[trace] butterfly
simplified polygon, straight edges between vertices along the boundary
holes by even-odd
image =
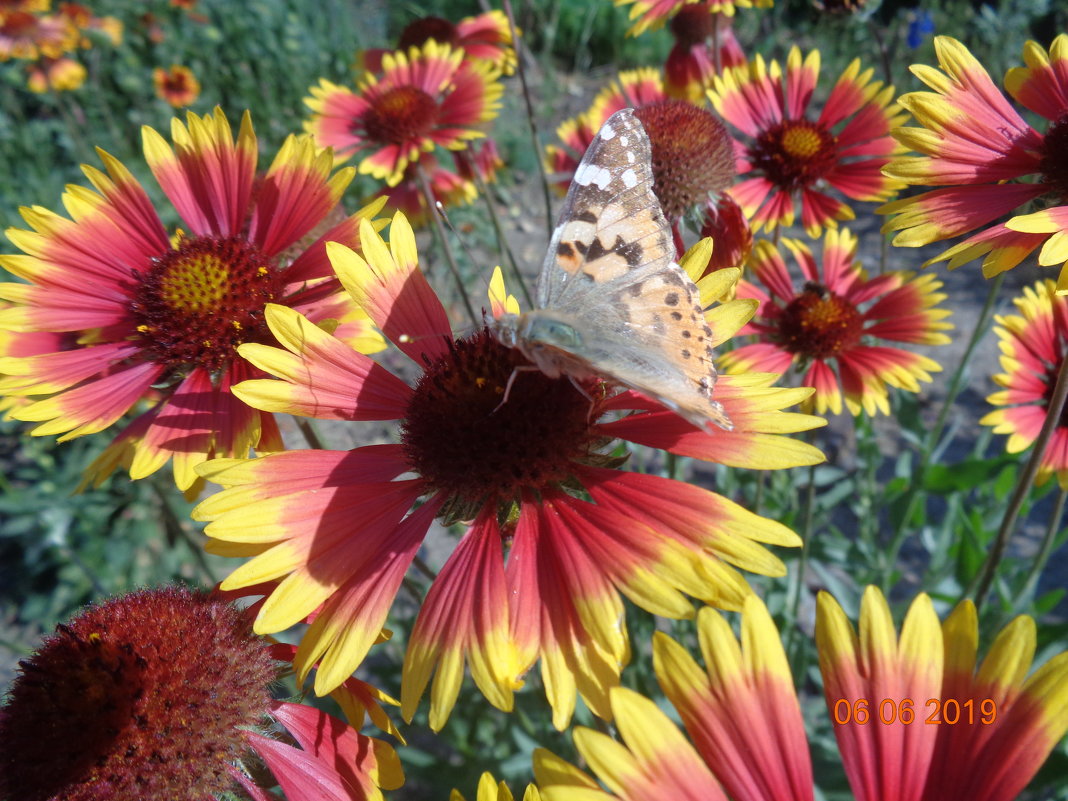
[[[535,308],[522,314],[505,314],[488,323],[499,343],[517,349],[548,377],[602,377],[648,396],[703,430],[711,423],[728,430],[733,427],[721,404],[711,398],[718,373],[713,364],[712,331],[705,320],[696,284],[674,260],[675,248],[671,231],[654,192],[650,139],[632,109],[623,109],[607,120],[591,143],[575,173],[537,282]]]

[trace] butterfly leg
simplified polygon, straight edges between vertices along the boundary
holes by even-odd
[[[506,403],[513,385],[519,373],[524,372],[539,371],[539,367],[532,365],[515,366],[506,384],[503,397],[501,401],[489,414],[494,414]]]

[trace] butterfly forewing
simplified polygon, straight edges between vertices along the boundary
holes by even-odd
[[[526,314],[528,340],[517,343],[539,364],[551,366],[551,372],[587,372],[599,374],[652,397],[701,428],[710,420],[724,428],[732,427],[721,406],[710,398],[717,375],[712,361],[711,332],[705,320],[696,285],[674,261],[675,249],[670,228],[654,193],[649,137],[630,108],[613,114],[595,138],[576,171],[538,281],[537,308]],[[574,332],[576,345],[568,346],[533,333],[547,327],[528,324],[549,319],[565,325]]]
[[[646,133],[631,109],[625,109],[612,116],[604,125],[588,149],[575,173],[538,280],[537,293],[538,305],[544,308],[566,309],[586,300],[595,286],[598,293],[619,289],[641,279],[642,275],[662,269],[673,261],[674,249],[669,228],[654,192],[650,142]]]

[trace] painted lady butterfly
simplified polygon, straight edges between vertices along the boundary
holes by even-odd
[[[490,324],[499,342],[518,349],[547,376],[604,377],[652,398],[703,430],[711,423],[728,430],[733,427],[722,406],[711,398],[717,375],[713,362],[712,332],[705,319],[696,284],[674,260],[675,248],[669,225],[654,194],[650,139],[631,108],[614,113],[595,137],[576,171],[537,282],[536,308],[520,315],[504,314]]]

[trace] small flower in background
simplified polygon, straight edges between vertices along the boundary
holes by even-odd
[[[566,727],[579,692],[596,715],[608,717],[607,690],[616,683],[629,652],[621,593],[655,614],[683,618],[693,611],[683,592],[718,606],[737,609],[751,590],[738,569],[781,576],[786,568],[761,544],[800,545],[794,532],[708,491],[674,480],[620,470],[611,442],[625,440],[699,459],[753,469],[775,469],[820,461],[819,450],[779,435],[819,425],[817,418],[778,411],[806,397],[808,390],[772,389],[770,375],[722,376],[714,389],[735,429],[706,433],[633,392],[617,392],[592,379],[578,391],[569,379],[517,368],[527,364],[518,351],[503,346],[485,329],[453,341],[445,311],[419,269],[414,234],[400,214],[394,218],[388,247],[366,224],[360,236],[366,261],[341,244],[329,248],[341,281],[391,341],[425,370],[414,388],[288,309],[271,307],[267,318],[284,349],[249,345],[240,352],[257,366],[285,380],[248,381],[234,391],[256,407],[336,420],[400,420],[401,441],[343,451],[295,451],[250,461],[220,460],[200,468],[203,476],[225,488],[199,505],[193,515],[209,522],[210,550],[235,554],[235,542],[258,553],[222,583],[229,590],[280,580],[260,609],[255,628],[262,632],[281,631],[317,611],[294,660],[302,678],[318,662],[315,691],[325,693],[352,674],[379,635],[402,580],[433,519],[473,522],[433,582],[409,637],[401,688],[402,714],[410,720],[432,676],[430,726],[442,728],[458,696],[465,660],[480,691],[498,708],[510,710],[523,673],[540,659],[555,726]],[[706,314],[713,346],[730,337],[753,311],[751,301],[718,304]],[[494,315],[518,307],[497,276],[490,288]],[[721,298],[739,274],[716,273]]]
[[[698,104],[703,103],[713,75],[725,68],[745,64],[746,58],[730,26],[733,18],[721,13],[710,14],[702,5],[692,4],[684,7],[672,18],[669,26],[675,42],[665,62],[664,88],[668,96]]]
[[[818,596],[816,637],[825,698],[848,779],[856,798],[879,801],[1011,801],[1022,791],[1068,728],[1068,651],[1054,656],[1025,681],[1035,650],[1034,620],[1021,615],[1002,630],[976,672],[979,633],[975,607],[969,600],[959,604],[940,627],[929,597],[920,594],[912,604],[898,638],[887,603],[877,588],[869,587],[862,601],[859,637],[835,600],[824,591]],[[745,601],[739,637],[720,614],[706,607],[698,615],[698,638],[705,665],[704,671],[682,646],[660,631],[653,636],[654,667],[660,686],[680,716],[689,741],[654,702],[625,687],[612,689],[611,701],[621,742],[581,726],[574,731],[575,746],[610,792],[602,791],[594,778],[544,749],[535,750],[533,768],[544,801],[586,798],[656,801],[665,798],[752,801],[813,799],[812,766],[796,691],[779,634],[764,604],[754,594]],[[942,726],[929,723],[934,712]]]
[[[0,311],[0,328],[27,334],[68,332],[79,338],[77,349],[0,360],[0,394],[41,397],[13,412],[15,419],[42,423],[30,433],[67,439],[102,431],[144,403],[149,408],[125,427],[87,472],[86,480],[100,481],[120,465],[141,479],[172,461],[177,487],[192,494],[201,485],[192,467],[213,455],[247,456],[250,448],[272,451],[283,447],[274,417],[248,407],[229,393],[232,384],[256,374],[234,350],[240,343],[270,341],[262,314],[266,302],[282,302],[301,309],[317,320],[341,320],[340,334],[372,352],[383,343],[340,289],[326,258],[325,241],[358,242],[358,220],[377,211],[381,201],[338,223],[293,259],[278,258],[332,212],[353,174],[351,167],[332,176],[330,152],[317,150],[308,137],[289,137],[258,184],[256,177],[257,145],[248,114],[244,116],[236,142],[221,109],[210,116],[187,115],[187,127],[174,120],[172,148],[154,129],[143,128],[145,152],[150,169],[188,228],[169,237],[143,188],[122,163],[101,151],[107,174],[87,165],[83,168],[96,190],[72,186],[63,198],[72,220],[39,207],[21,209],[30,230],[8,229],[8,238],[25,253],[0,257],[0,265],[28,283],[0,283],[0,295],[14,304]]]
[[[547,146],[545,153],[545,163],[557,191],[564,193],[596,131],[616,112],[625,108],[633,108],[650,138],[655,180],[655,192],[668,220],[675,226],[684,214],[698,205],[705,207],[716,199],[731,183],[735,175],[732,141],[724,125],[712,112],[685,101],[667,97],[658,71],[649,68],[621,72],[613,82],[599,92],[587,112],[561,124],[557,132],[564,146]]]
[[[637,36],[649,30],[656,30],[676,15],[685,11],[691,13],[690,5],[695,5],[706,14],[722,14],[726,16],[733,16],[737,8],[768,8],[774,5],[773,0],[614,0],[615,6],[624,6],[633,4],[629,12],[629,19],[636,21],[627,32],[627,36]]]
[[[95,16],[89,8],[79,3],[65,2],[59,4],[58,11],[61,16],[68,20],[72,27],[79,32],[78,46],[83,49],[92,48],[92,40],[82,33],[86,31],[98,32],[106,37],[112,46],[116,46],[121,43],[123,34],[123,26],[120,20],[112,16],[100,17]]]
[[[899,128],[892,133],[902,145],[923,155],[895,158],[884,172],[909,184],[944,187],[886,204],[879,212],[896,215],[884,224],[884,231],[898,231],[892,244],[914,248],[980,230],[928,262],[948,260],[950,270],[984,255],[982,270],[987,278],[1015,267],[1040,246],[1039,265],[1068,264],[1068,124],[1068,35],[1060,34],[1052,43],[1048,53],[1035,42],[1027,42],[1022,53],[1026,66],[1009,69],[1004,79],[1007,93],[1023,107],[1049,121],[1044,135],[1030,125],[997,88],[984,68],[959,41],[942,35],[934,39],[940,69],[914,64],[911,71],[935,92],[912,92],[898,99],[922,127]],[[1003,215],[1025,211],[1031,203],[1043,209],[995,223]],[[1057,291],[1068,292],[1068,270],[1062,265]]]
[[[1046,419],[1048,405],[1068,344],[1068,297],[1058,295],[1054,281],[1047,280],[1024,289],[1023,296],[1013,300],[1020,314],[998,316],[996,330],[1001,351],[1000,364],[1004,371],[992,379],[1003,388],[986,399],[997,408],[981,419],[981,424],[993,426],[994,433],[1010,435],[1005,445],[1008,453],[1019,453],[1034,444]],[[1068,427],[1061,422],[1054,430],[1051,441],[1047,445],[1036,476],[1036,483],[1042,485],[1054,474],[1062,488],[1068,488]]]
[[[199,82],[192,71],[186,67],[178,65],[172,65],[169,69],[157,68],[153,69],[153,81],[157,97],[167,102],[172,106],[177,108],[191,105],[199,96],[201,87]]]
[[[105,798],[233,798],[235,793],[260,801],[270,797],[263,781],[272,777],[291,801],[318,801],[323,798],[375,801],[382,798],[380,787],[391,789],[403,784],[403,772],[391,745],[363,735],[336,718],[309,706],[272,700],[269,689],[284,666],[272,657],[270,645],[249,632],[248,618],[229,604],[183,587],[132,593],[90,608],[60,628],[21,667],[0,713],[0,797],[84,801]],[[279,727],[283,728],[299,748],[279,740]],[[261,760],[269,774],[256,766]]]
[[[481,775],[477,788],[476,801],[515,801],[511,791],[504,781],[497,783],[488,771]],[[534,785],[528,785],[522,797],[522,801],[540,801],[540,796],[537,789]],[[463,795],[458,789],[453,789],[450,795],[449,801],[466,801]]]
[[[754,333],[760,341],[740,347],[722,356],[721,363],[728,370],[754,370],[784,373],[792,366],[804,372],[800,383],[816,388],[812,401],[818,414],[841,413],[843,396],[849,413],[889,414],[888,386],[919,392],[919,381],[931,381],[930,372],[943,369],[936,361],[898,347],[872,344],[870,339],[927,345],[948,344],[949,310],[937,307],[947,296],[936,291],[943,285],[931,274],[917,276],[902,271],[867,278],[856,259],[857,240],[847,229],[827,231],[819,264],[806,244],[788,238],[782,242],[797,262],[805,284],[798,289],[777,247],[767,240],[758,242],[748,264],[757,283],[739,282],[737,296],[757,299],[761,305],[753,322],[742,333]]]
[[[484,62],[464,60],[464,52],[430,40],[422,47],[384,55],[382,75],[364,73],[356,92],[322,79],[305,101],[314,114],[304,125],[320,147],[332,147],[339,162],[356,155],[362,156],[359,171],[394,186],[401,181],[407,166],[439,145],[451,150],[462,150],[470,140],[486,136],[482,124],[497,117],[502,89],[497,71]]]
[[[587,111],[562,123],[557,129],[557,135],[564,146],[548,145],[545,149],[544,162],[551,177],[554,190],[561,196],[565,195],[582,157],[599,129],[615,112],[625,108],[639,108],[645,105],[670,99],[664,90],[662,78],[655,68],[640,68],[620,72],[614,80],[597,94]]]
[[[431,195],[447,209],[472,203],[478,195],[475,173],[482,182],[489,184],[495,180],[497,172],[503,164],[498,154],[495,143],[489,139],[484,139],[472,144],[465,151],[454,151],[450,154],[454,169],[443,166],[433,154],[422,154],[417,161],[408,165],[400,182],[394,186],[385,186],[375,195],[387,199],[386,209],[391,212],[400,211],[414,224],[421,225],[428,221],[426,197],[421,186],[418,171],[422,170],[429,184]]]
[[[51,58],[43,57],[26,65],[27,75],[27,87],[35,93],[41,94],[50,91],[75,91],[83,85],[87,74],[85,67],[73,59],[64,56],[59,58]]]
[[[78,35],[66,19],[58,15],[40,15],[23,10],[1,10],[0,15],[0,62],[12,59],[34,60],[40,58],[58,58],[77,47]]]
[[[406,53],[411,47],[420,48],[430,40],[449,45],[455,49],[463,49],[468,58],[486,62],[502,75],[514,74],[517,62],[508,19],[500,10],[491,10],[479,15],[465,18],[456,23],[436,16],[421,17],[408,24],[401,33],[395,49]],[[383,71],[383,57],[391,51],[384,49],[372,49],[358,53],[358,67],[376,74]]]
[[[906,37],[906,43],[910,49],[918,49],[928,37],[934,33],[935,29],[934,21],[930,11],[922,8],[908,11],[908,25]]]
[[[699,236],[703,238],[710,238],[715,244],[705,273],[727,268],[742,268],[748,259],[753,248],[753,235],[743,211],[728,193],[724,192],[714,199],[709,199],[703,206]]]
[[[767,64],[759,54],[745,66],[726,70],[713,78],[713,87],[708,94],[716,111],[745,137],[737,142],[738,172],[744,179],[729,191],[753,222],[754,232],[794,224],[796,203],[801,203],[801,223],[809,235],[816,238],[824,228],[855,217],[849,205],[824,191],[825,186],[855,201],[885,201],[897,190],[899,183],[880,172],[897,147],[889,131],[903,120],[893,100],[893,89],[871,79],[872,69],[861,72],[859,59],[853,61],[840,76],[818,116],[810,115],[811,98],[819,77],[820,53],[814,50],[803,59],[797,46],[789,53],[784,71],[776,60]]]

